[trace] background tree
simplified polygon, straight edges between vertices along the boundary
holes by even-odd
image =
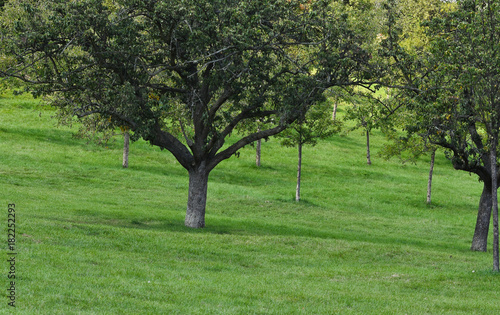
[[[115,128],[110,119],[103,119],[99,116],[87,116],[80,119],[78,126],[78,130],[75,134],[75,137],[87,140],[88,143],[93,142],[99,145],[105,146],[107,147],[110,141],[117,136],[123,136],[123,153],[122,166],[127,169],[129,165],[130,137],[130,131],[128,126],[120,126],[119,128]],[[73,125],[73,116],[65,114],[58,117],[60,122],[66,125]]]
[[[396,86],[400,88],[410,88],[414,79],[421,75],[426,76],[425,72],[420,72],[420,65],[417,61],[429,48],[430,37],[426,35],[426,30],[422,23],[436,16],[444,10],[451,10],[455,4],[438,0],[401,0],[397,1],[390,1],[386,4],[389,14],[386,18],[387,27],[378,38],[386,43],[396,39],[397,45],[389,48],[394,54],[390,55],[392,65],[388,68],[399,69],[391,73],[389,81],[386,86],[403,82],[403,86]],[[421,155],[430,154],[430,164],[427,188],[427,203],[431,204],[432,180],[435,157],[437,147],[428,143],[425,138],[415,135],[404,137],[397,131],[405,128],[407,124],[413,122],[416,113],[408,110],[406,102],[400,90],[396,89],[387,89],[391,90],[385,103],[397,102],[391,106],[395,109],[391,118],[391,123],[396,128],[385,128],[384,132],[390,142],[381,150],[381,155],[386,159],[397,155],[403,163],[410,162],[415,163]],[[399,77],[399,79],[394,80],[394,76]],[[407,87],[405,83],[410,83]]]
[[[425,139],[419,135],[413,134],[408,137],[401,136],[401,133],[395,130],[390,130],[384,134],[390,142],[383,146],[380,155],[386,159],[389,159],[393,157],[398,157],[402,164],[409,162],[412,163],[417,163],[418,159],[423,155],[430,154],[430,162],[427,185],[427,194],[426,201],[429,206],[432,202],[432,183],[435,161],[436,152],[439,147],[425,142]],[[401,126],[406,126],[408,122],[404,122],[402,125],[401,122],[394,125]]]
[[[360,79],[370,79],[370,56],[363,43],[373,41],[355,29],[342,4],[328,1],[314,1],[304,10],[296,10],[298,3],[284,0],[264,1],[184,1],[118,0],[109,5],[109,1],[91,0],[65,2],[51,1],[12,0],[8,3],[2,20],[3,46],[5,53],[16,57],[17,64],[2,73],[6,76],[16,77],[25,81],[34,95],[49,95],[61,115],[75,115],[81,118],[92,116],[102,119],[110,119],[110,127],[129,126],[133,139],[142,138],[154,145],[170,152],[189,173],[189,189],[185,225],[196,228],[204,226],[209,173],[222,161],[229,158],[241,148],[259,139],[277,134],[306,112],[310,106],[323,99],[322,92],[329,87],[356,84]],[[266,123],[260,131],[246,133],[226,145],[226,140],[241,123],[262,119]],[[149,98],[153,92],[159,99]]]
[[[408,88],[408,109],[417,113],[416,120],[406,128],[411,133],[420,134],[430,142],[445,148],[454,168],[477,174],[484,185],[471,249],[486,251],[488,232],[492,206],[494,210],[494,269],[498,271],[498,250],[496,208],[496,189],[498,182],[497,169],[498,117],[498,89],[500,77],[499,58],[499,1],[459,1],[457,9],[450,12],[443,11],[427,25],[431,40],[429,53],[418,62],[411,63],[417,70],[418,75],[403,80]],[[393,46],[392,52],[394,59],[400,68],[403,78],[409,69],[405,64],[410,64],[408,56]]]
[[[372,165],[370,147],[370,135],[373,129],[383,128],[384,129],[391,129],[391,122],[389,119],[397,110],[400,106],[391,107],[391,103],[380,99],[381,98],[386,98],[385,95],[384,90],[375,92],[366,91],[362,91],[355,89],[351,89],[350,93],[344,93],[343,101],[344,101],[346,108],[346,114],[344,117],[345,120],[353,120],[356,124],[349,130],[363,129],[366,137],[366,150],[367,164]]]
[[[427,92],[440,103],[433,106],[434,118],[427,122],[428,137],[435,143],[448,149],[455,168],[475,172],[485,182],[492,186],[485,188],[491,190],[491,203],[493,215],[494,239],[493,243],[494,259],[494,270],[499,272],[498,241],[498,206],[497,199],[498,175],[498,131],[500,127],[500,45],[500,1],[495,0],[473,1],[458,1],[459,8],[455,11],[433,20],[428,25],[433,38],[431,64],[436,70],[429,83],[438,88],[437,92]]]
[[[277,136],[282,139],[281,144],[288,147],[297,147],[298,151],[297,183],[296,188],[295,200],[300,201],[302,166],[302,154],[304,145],[310,145],[315,146],[318,140],[326,138],[330,136],[334,133],[340,130],[341,124],[332,120],[329,109],[331,108],[331,104],[325,101],[309,110],[305,115],[297,120],[287,129]]]

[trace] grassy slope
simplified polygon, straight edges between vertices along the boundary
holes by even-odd
[[[187,188],[187,174],[171,155],[140,141],[131,145],[130,169],[121,169],[121,149],[118,142],[107,148],[93,146],[72,137],[72,131],[66,128],[55,128],[50,111],[36,107],[37,102],[26,98],[13,99],[0,97],[0,200],[6,216],[8,203],[16,202],[18,255],[16,264],[17,312],[27,314],[117,313],[172,314],[428,314],[494,314],[500,307],[497,297],[500,278],[491,272],[492,254],[469,252],[481,186],[475,177],[452,169],[444,157],[437,158],[432,207],[425,205],[427,162],[404,166],[395,161],[386,162],[376,158],[371,168],[365,164],[363,136],[358,133],[332,138],[304,151],[302,202],[294,202],[296,153],[272,140],[263,144],[263,168],[254,167],[254,152],[251,147],[243,149],[240,156],[224,162],[210,174],[207,228],[200,230],[187,229],[183,225]],[[0,305],[0,312],[8,312],[5,292]],[[374,153],[381,143],[380,135],[372,140]],[[0,267],[6,275],[8,266],[4,260]],[[7,280],[4,276],[1,286],[7,288]]]

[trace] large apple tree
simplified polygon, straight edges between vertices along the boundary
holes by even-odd
[[[370,55],[363,46],[369,41],[351,25],[352,18],[345,12],[343,2],[317,0],[303,7],[298,1],[280,0],[231,1],[227,0],[100,0],[58,1],[11,0],[7,3],[1,22],[3,53],[15,57],[16,63],[0,75],[22,79],[34,95],[48,97],[62,119],[73,116],[83,119],[90,117],[103,121],[110,127],[128,127],[134,139],[142,138],[153,145],[170,151],[189,174],[189,192],[185,225],[194,228],[204,227],[209,173],[221,162],[230,157],[243,147],[257,140],[279,133],[323,98],[322,93],[329,87],[357,84],[360,79],[370,79]],[[236,132],[238,126],[258,119],[262,124],[258,131]]]

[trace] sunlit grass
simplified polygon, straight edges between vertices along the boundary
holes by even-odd
[[[383,140],[376,131],[373,136],[373,166],[366,165],[364,138],[359,132],[336,136],[304,149],[302,202],[294,202],[297,150],[282,147],[273,139],[263,143],[262,168],[256,168],[253,147],[241,149],[240,155],[222,163],[210,175],[206,228],[194,231],[183,226],[187,195],[187,173],[169,154],[140,141],[131,146],[130,169],[121,168],[121,148],[119,139],[105,148],[71,137],[74,131],[65,127],[55,128],[52,112],[27,97],[16,99],[0,97],[0,189],[5,212],[9,203],[16,203],[18,256],[16,268],[17,314],[69,314],[82,313],[105,314],[404,314],[494,314],[500,307],[497,297],[500,277],[491,272],[492,254],[469,252],[481,186],[475,177],[452,169],[442,155],[437,158],[432,205],[426,206],[427,159],[415,165],[401,165],[396,161],[383,161],[375,156]],[[0,312],[8,313],[7,296],[4,292]],[[5,261],[2,265],[5,274],[8,267]],[[5,276],[2,287],[8,286]]]

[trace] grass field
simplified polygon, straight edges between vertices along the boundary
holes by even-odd
[[[276,139],[263,143],[263,167],[256,168],[253,147],[243,149],[239,157],[225,161],[210,174],[206,228],[197,231],[183,226],[187,195],[188,174],[169,154],[140,141],[131,146],[130,169],[122,169],[120,140],[103,148],[72,137],[75,130],[55,126],[51,110],[38,106],[39,102],[26,97],[3,96],[0,100],[0,209],[3,213],[2,230],[1,289],[0,314],[15,313],[9,302],[7,231],[8,203],[16,204],[16,255],[15,274],[16,314],[496,314],[500,309],[500,276],[492,272],[492,252],[478,253],[469,251],[481,188],[475,176],[453,170],[442,154],[437,157],[433,187],[433,206],[425,204],[428,161],[424,159],[416,165],[402,165],[397,161],[384,161],[373,155],[373,166],[366,165],[363,136],[357,132],[332,137],[304,150],[302,193],[303,202],[295,202],[296,151],[281,147]],[[384,141],[376,132],[372,138],[374,154]]]

